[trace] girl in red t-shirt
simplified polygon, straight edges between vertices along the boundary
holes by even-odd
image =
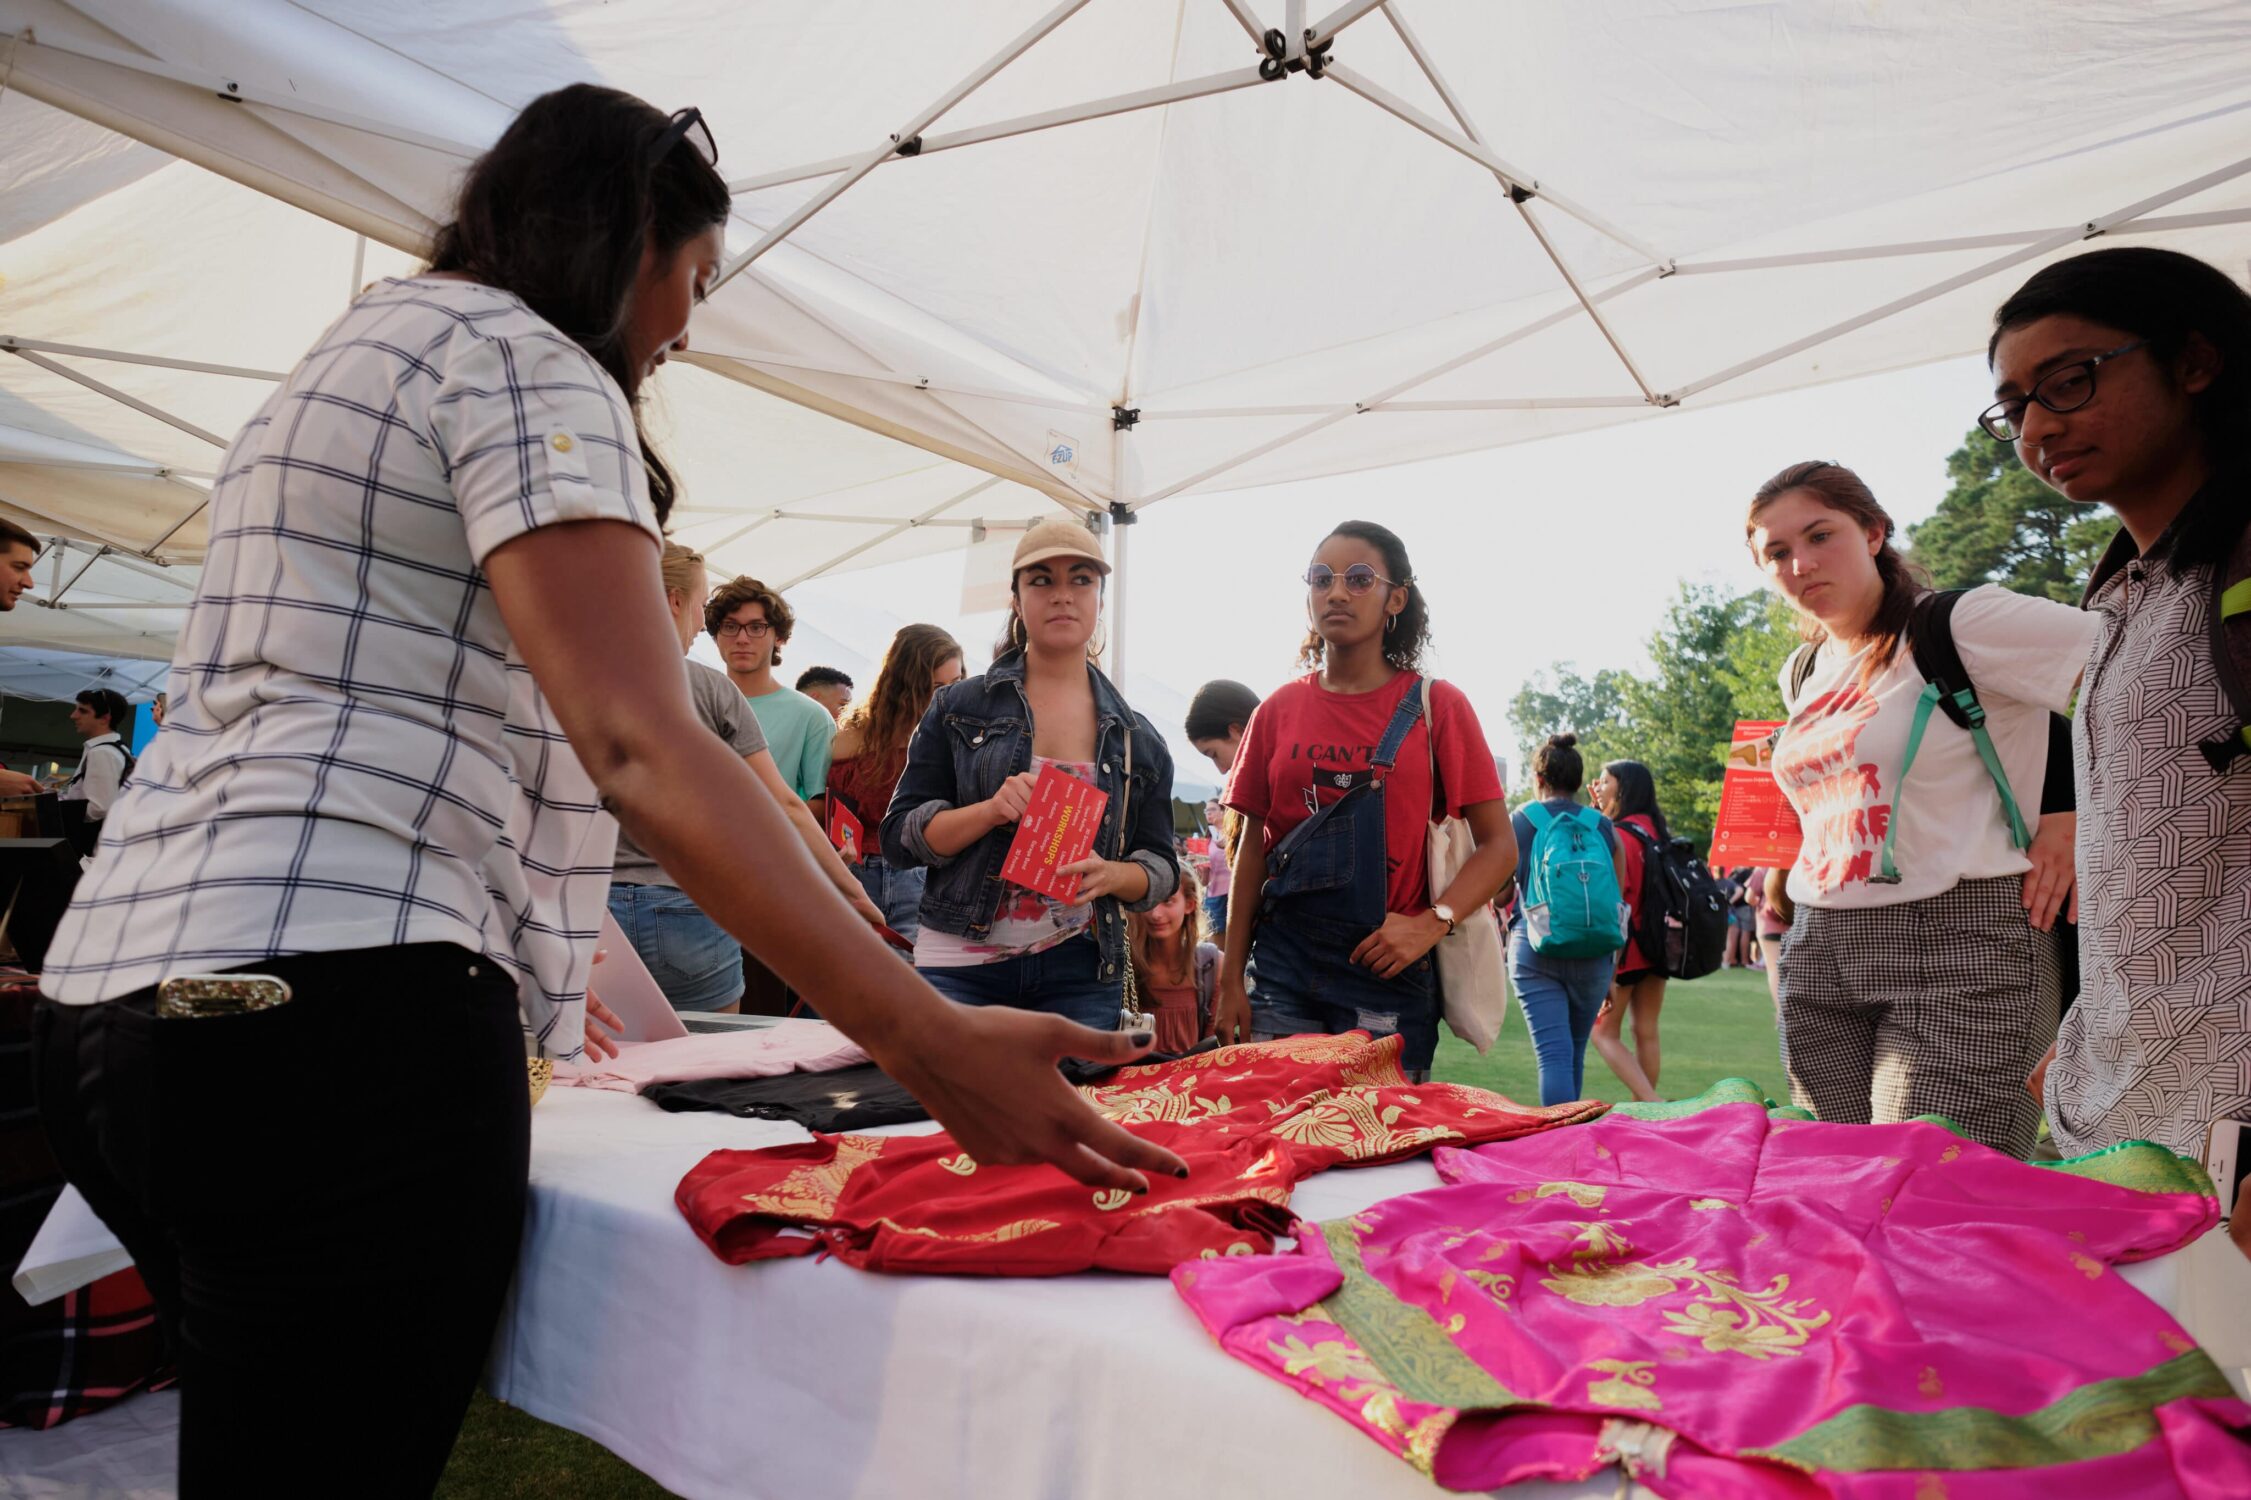
[[[1655,1088],[1661,1063],[1659,1020],[1667,982],[1665,971],[1644,954],[1634,935],[1638,928],[1646,860],[1670,841],[1670,832],[1656,799],[1652,773],[1640,761],[1620,760],[1607,763],[1588,790],[1595,805],[1620,831],[1623,898],[1634,914],[1618,963],[1611,994],[1598,1015],[1590,1038],[1607,1065],[1640,1102],[1659,1099]],[[1623,1042],[1623,1025],[1630,1013],[1635,1034],[1631,1050]]]
[[[1214,1021],[1221,1041],[1360,1029],[1405,1037],[1402,1063],[1413,1074],[1427,1074],[1435,1050],[1439,1007],[1432,950],[1461,916],[1488,902],[1513,873],[1515,850],[1496,766],[1468,699],[1448,683],[1429,684],[1434,736],[1422,721],[1420,661],[1429,633],[1427,603],[1399,538],[1380,524],[1345,522],[1323,540],[1307,571],[1309,631],[1300,662],[1316,669],[1279,689],[1258,707],[1234,762],[1224,800],[1246,825],[1233,877],[1246,898],[1231,904]],[[1431,891],[1425,866],[1428,824],[1436,811],[1466,818],[1478,849],[1443,892]]]

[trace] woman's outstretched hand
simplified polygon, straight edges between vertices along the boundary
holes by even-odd
[[[1047,1161],[1088,1186],[1147,1192],[1146,1172],[1185,1178],[1188,1168],[1180,1158],[1096,1113],[1056,1069],[1065,1056],[1121,1066],[1146,1055],[1154,1039],[1150,1033],[1099,1032],[1052,1015],[1001,1006],[951,1006],[934,1027],[923,1027],[875,1060],[921,1101],[975,1162],[996,1166]]]

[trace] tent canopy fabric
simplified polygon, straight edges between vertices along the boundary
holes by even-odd
[[[365,279],[407,270],[467,163],[539,92],[588,78],[705,112],[737,195],[725,284],[693,325],[693,353],[660,376],[656,420],[687,483],[680,539],[777,582],[914,555],[1061,509],[1120,519],[1157,501],[1401,463],[1892,369],[1980,350],[1993,303],[2033,268],[2095,239],[2180,247],[2240,274],[2251,208],[2251,5],[2194,0],[1770,3],[1423,0],[1060,0],[834,0],[817,8],[720,0],[135,0],[0,0],[0,356],[0,507],[34,527],[192,570],[218,448]],[[134,655],[177,624],[177,611],[64,611],[38,643]],[[105,568],[61,601],[165,603],[175,579]]]

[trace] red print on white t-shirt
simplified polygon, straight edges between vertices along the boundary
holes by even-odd
[[[1794,717],[1775,759],[1775,775],[1799,812],[1804,838],[1799,866],[1820,893],[1827,894],[1853,882],[1867,882],[1874,872],[1874,861],[1888,830],[1892,808],[1876,765],[1858,760],[1858,743],[1865,726],[1878,715],[1878,701],[1855,684],[1845,684],[1814,699]]]

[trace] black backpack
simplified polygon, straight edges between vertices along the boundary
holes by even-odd
[[[1637,825],[1621,822],[1614,826],[1638,840],[1643,852],[1641,888],[1636,899],[1633,937],[1637,947],[1657,972],[1676,979],[1693,980],[1714,972],[1722,966],[1730,917],[1727,889],[1710,871],[1689,840],[1675,837],[1662,844]]]

